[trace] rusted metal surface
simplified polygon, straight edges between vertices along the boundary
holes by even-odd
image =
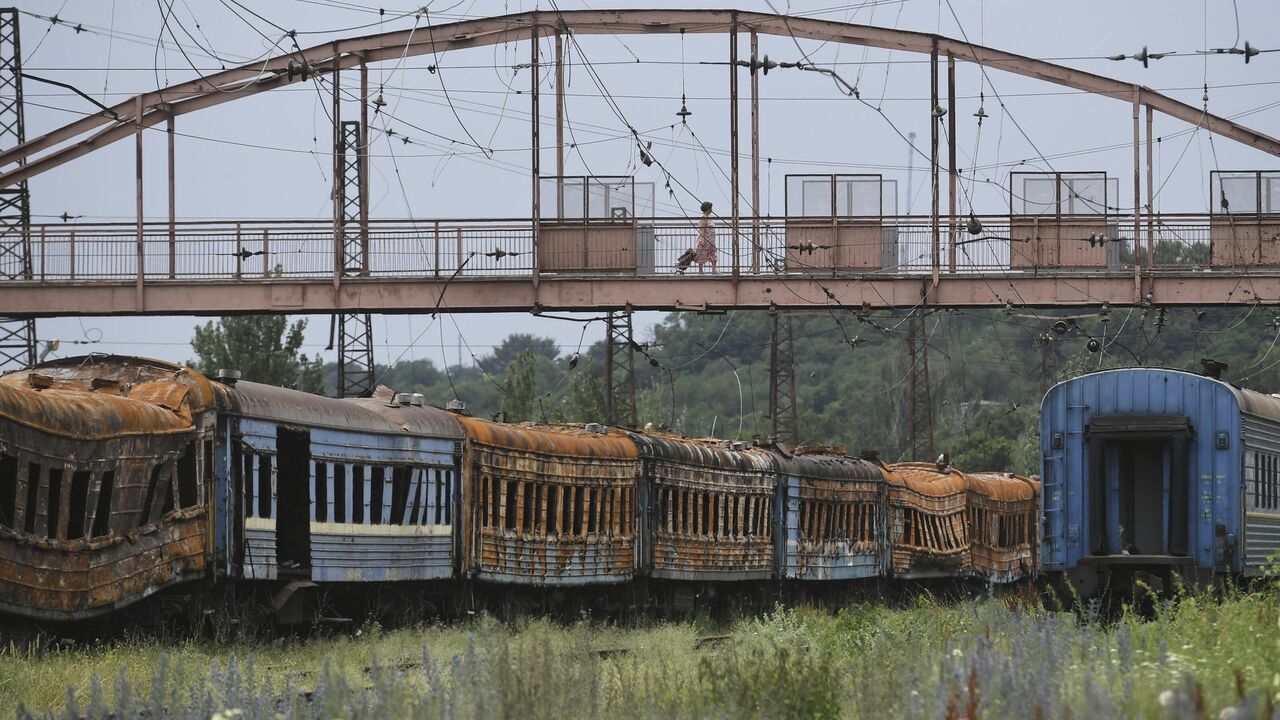
[[[239,381],[234,388],[231,412],[239,416],[263,418],[304,427],[322,427],[388,434],[403,434],[460,439],[463,433],[460,425],[451,413],[429,406],[400,406],[378,399],[337,399],[249,381]]]
[[[202,575],[208,562],[212,527],[206,504],[202,446],[204,411],[218,404],[223,396],[202,375],[175,365],[133,358],[91,356],[52,362],[0,378],[0,509],[0,567],[0,607],[12,613],[51,619],[85,618],[124,605],[166,586]]]
[[[574,585],[624,582],[634,576],[638,478],[641,471],[635,444],[623,432],[612,430],[598,434],[577,426],[505,425],[459,416],[466,432],[463,459],[463,572],[496,582],[542,585]]]
[[[968,491],[967,508],[970,530],[971,562],[973,572],[991,582],[1011,582],[1035,573],[1038,541],[1038,483],[1027,478],[1009,473],[967,473]]]
[[[630,433],[644,462],[644,485],[647,528],[641,562],[653,578],[691,580],[743,580],[769,578],[773,573],[777,463],[770,452],[723,441],[692,439],[657,433]]]
[[[897,577],[953,576],[966,573],[970,566],[969,537],[965,513],[968,483],[964,474],[951,468],[940,468],[932,463],[910,462],[887,465],[885,472],[891,571]]]
[[[810,580],[839,580],[881,575],[885,556],[884,478],[879,466],[865,460],[850,458],[827,449],[817,452],[788,451],[784,448],[774,448],[782,480],[780,496],[785,504],[782,509],[786,533],[778,545],[780,577]]]

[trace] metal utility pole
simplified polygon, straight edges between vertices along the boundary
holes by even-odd
[[[18,11],[14,8],[0,9],[0,147],[8,149],[25,143],[25,132],[22,90]],[[26,181],[0,189],[0,280],[28,280],[32,278],[32,262],[30,242],[30,200]],[[0,370],[31,366],[36,362],[35,319],[0,316]]]
[[[637,428],[636,391],[634,365],[634,345],[632,327],[632,315],[630,311],[616,312],[610,311],[607,315],[607,330],[605,352],[605,403],[606,425]]]
[[[1042,393],[1047,392],[1049,388],[1053,386],[1057,373],[1057,354],[1053,339],[1046,334],[1037,339],[1037,343],[1040,348],[1040,389]]]
[[[342,121],[340,127],[338,147],[335,154],[335,171],[340,179],[335,199],[340,219],[341,245],[341,271],[343,276],[368,274],[367,206],[365,202],[364,159],[367,148],[362,142],[364,134],[361,121]],[[335,316],[338,338],[338,372],[337,389],[340,397],[367,397],[373,392],[374,372],[371,314],[367,313],[343,313]]]
[[[929,380],[927,339],[924,329],[924,315],[918,311],[913,311],[908,321],[907,347],[908,373],[908,397],[907,401],[909,460],[932,460],[934,451],[933,419]]]
[[[775,440],[792,445],[799,444],[793,324],[791,314],[775,312],[772,316],[772,328],[770,370],[770,403],[769,412],[772,423],[772,434]]]

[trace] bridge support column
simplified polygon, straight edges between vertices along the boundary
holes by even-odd
[[[617,312],[613,311],[607,312],[607,322],[605,356],[605,403],[606,425],[637,428],[637,418],[632,313],[628,310]]]
[[[367,160],[367,145],[361,144],[367,133],[361,121],[344,121],[340,126],[338,154],[339,193],[335,201],[341,222],[342,272],[348,275],[368,275],[367,205],[364,167]],[[338,376],[337,389],[339,397],[369,397],[374,389],[374,364],[371,313],[342,313],[334,316],[338,337]]]
[[[1141,211],[1140,132],[1139,128],[1140,123],[1141,91],[1139,85],[1134,85],[1132,101],[1133,137],[1133,233],[1132,252],[1134,267],[1135,303],[1140,303],[1142,299],[1141,274]]]
[[[770,401],[769,412],[774,440],[792,445],[799,444],[797,398],[796,389],[793,321],[790,313],[774,310],[772,314],[772,325],[770,368]]]
[[[933,459],[934,448],[933,407],[931,402],[928,366],[928,345],[923,310],[917,309],[912,311],[908,323],[907,346],[908,373],[907,414],[909,460],[927,461]]]
[[[15,147],[26,142],[22,93],[21,56],[19,36],[19,15],[16,9],[0,9],[0,147]],[[0,189],[0,280],[30,280],[33,274],[30,238],[30,207],[28,183],[24,181]],[[36,362],[35,320],[0,316],[0,371],[29,366]]]

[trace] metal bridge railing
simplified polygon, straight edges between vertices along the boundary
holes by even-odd
[[[144,281],[219,281],[333,277],[335,264],[333,225],[323,221],[178,222],[171,235],[168,223],[145,223],[142,256]],[[932,225],[927,217],[892,217],[847,223],[770,217],[740,220],[737,267],[742,274],[874,273],[888,275],[931,273],[934,268]],[[1096,228],[1006,216],[980,217],[981,231],[975,234],[965,227],[940,227],[938,263],[940,273],[997,273],[1054,271],[1131,272],[1134,260],[1132,220],[1100,220]],[[527,220],[371,220],[368,233],[368,278],[531,277],[535,265],[533,224]],[[541,269],[544,274],[574,273],[654,275],[699,274],[697,263],[681,267],[680,257],[698,246],[696,220],[674,218],[640,222],[542,226]],[[136,280],[138,273],[137,233],[134,224],[35,224],[31,230],[32,282],[46,283]],[[1196,269],[1234,264],[1213,254],[1215,234],[1230,231],[1246,239],[1233,246],[1244,259],[1263,265],[1277,241],[1262,230],[1211,225],[1209,216],[1167,215],[1143,220],[1138,261],[1147,268],[1147,240],[1151,240],[1152,270]],[[734,271],[732,232],[727,222],[716,222],[716,275],[728,275]],[[700,272],[713,273],[709,263]]]

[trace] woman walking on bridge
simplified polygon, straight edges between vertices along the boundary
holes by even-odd
[[[701,206],[702,215],[698,227],[698,241],[693,259],[698,265],[700,274],[703,270],[703,266],[710,262],[712,274],[716,272],[717,264],[716,231],[711,216],[712,202],[704,201]]]

